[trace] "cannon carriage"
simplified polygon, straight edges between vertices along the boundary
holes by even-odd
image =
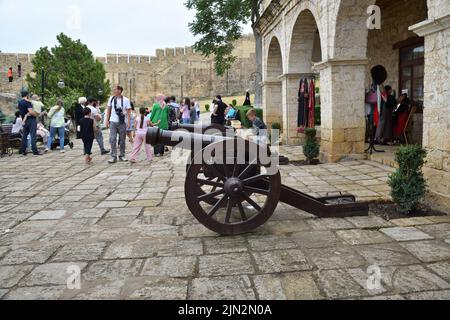
[[[319,198],[315,198],[295,189],[282,185],[280,172],[278,166],[279,156],[272,153],[268,146],[255,143],[232,135],[228,135],[219,130],[218,134],[208,135],[203,133],[213,128],[191,126],[183,130],[167,131],[156,128],[149,128],[147,135],[147,143],[154,145],[163,144],[192,151],[190,161],[187,166],[187,174],[185,184],[185,200],[190,211],[199,222],[209,229],[221,235],[237,235],[250,232],[265,224],[272,216],[280,202],[287,204],[322,218],[334,217],[367,216],[369,209],[366,203],[357,203],[355,196],[348,194],[342,194]]]

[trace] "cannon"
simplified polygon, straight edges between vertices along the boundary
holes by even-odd
[[[204,134],[208,132],[215,133],[213,132],[221,133],[224,135],[226,134],[227,130],[231,132],[235,132],[235,129],[232,127],[219,125],[219,124],[200,125],[198,124],[181,124],[177,122],[174,122],[170,124],[169,129],[170,131],[183,130],[187,131],[191,133],[197,133],[202,132],[200,133]]]
[[[221,235],[237,235],[251,232],[263,225],[272,217],[280,201],[321,218],[367,216],[369,211],[369,206],[365,203],[357,203],[355,196],[348,194],[331,195],[326,197],[316,198],[287,186],[281,184],[281,177],[277,163],[278,155],[272,153],[269,147],[236,137],[198,134],[182,131],[167,131],[149,127],[146,139],[149,145],[163,144],[192,151],[188,167],[185,185],[185,200],[190,211],[197,220],[207,228]]]

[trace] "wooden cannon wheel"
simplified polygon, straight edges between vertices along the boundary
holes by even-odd
[[[256,155],[250,153],[251,148],[247,148],[245,162],[239,163],[237,155],[229,158],[225,164],[219,164],[214,157],[205,161],[206,155],[214,154],[214,150],[222,141],[208,146],[196,155],[188,171],[185,186],[185,192],[186,202],[190,211],[199,222],[209,229],[221,235],[237,235],[250,232],[265,224],[272,216],[280,200],[281,186],[281,177],[278,171],[274,174],[268,175],[265,167],[260,164]]]

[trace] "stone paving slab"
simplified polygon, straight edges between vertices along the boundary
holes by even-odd
[[[121,163],[111,166],[107,164],[108,156],[95,155],[92,167],[84,166],[79,143],[65,154],[50,153],[38,158],[16,156],[1,159],[0,186],[0,299],[76,299],[154,299],[205,299],[240,300],[271,299],[281,300],[352,299],[400,300],[405,299],[448,299],[450,288],[450,217],[434,217],[403,219],[388,221],[375,216],[341,219],[322,219],[280,203],[271,221],[253,233],[234,237],[221,237],[202,226],[190,213],[184,201],[185,167],[172,164],[170,157],[156,158],[153,163]],[[283,183],[315,195],[333,191],[353,191],[360,200],[389,200],[386,178],[392,172],[391,168],[365,161],[353,161],[312,167],[287,166],[281,168]],[[68,268],[77,265],[81,271],[81,290],[67,289]],[[380,268],[381,286],[370,290],[366,283],[371,278],[370,268]],[[11,175],[24,165],[35,168],[28,177]],[[301,159],[301,150],[285,148],[286,154]]]

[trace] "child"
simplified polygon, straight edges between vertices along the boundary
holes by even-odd
[[[250,109],[252,110],[248,111],[247,116],[248,120],[251,121],[257,137],[257,143],[260,144],[262,143],[265,144],[267,143],[267,127],[265,123],[259,118],[257,117],[256,110],[254,109]]]
[[[91,117],[91,112],[92,112],[90,108],[85,108],[84,113],[85,117],[81,119],[79,123],[80,127],[80,131],[82,139],[84,146],[85,161],[88,166],[92,163],[92,150],[93,142],[95,138],[97,128],[95,122]]]
[[[133,151],[130,157],[130,163],[137,163],[137,157],[141,149],[143,143],[145,143],[145,146],[147,158],[148,161],[151,161],[153,157],[152,146],[146,143],[146,138],[147,130],[149,126],[151,127],[155,126],[148,117],[146,117],[146,108],[140,108],[140,116],[135,120],[136,126],[136,134]]]

